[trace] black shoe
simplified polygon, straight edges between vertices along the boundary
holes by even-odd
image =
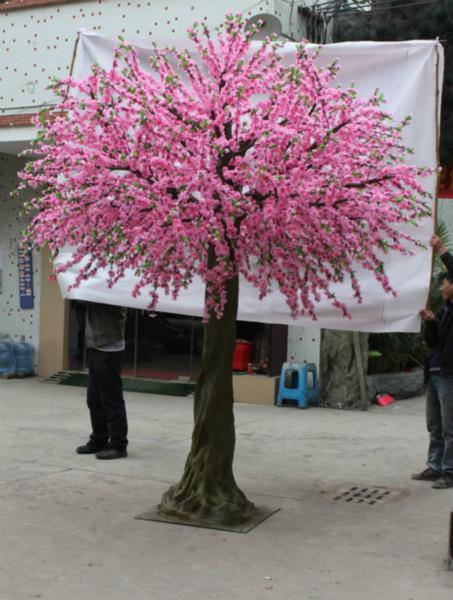
[[[419,473],[416,473],[411,475],[411,479],[415,480],[426,481],[436,481],[440,478],[442,477],[441,473],[428,468],[427,468]]]
[[[441,476],[434,484],[433,482],[432,488],[437,489],[444,489],[453,488],[453,476],[448,474]]]
[[[87,444],[80,446],[76,448],[76,453],[81,454],[95,454],[105,449],[107,443],[103,444],[99,444],[88,441]]]
[[[122,458],[127,457],[128,453],[126,448],[121,449],[110,447],[102,450],[96,453],[96,459],[107,460]]]

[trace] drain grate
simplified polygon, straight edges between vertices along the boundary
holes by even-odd
[[[338,492],[333,499],[335,501],[358,504],[374,505],[383,503],[396,496],[401,494],[396,490],[391,490],[383,487],[373,486],[366,487],[354,486],[348,489]]]

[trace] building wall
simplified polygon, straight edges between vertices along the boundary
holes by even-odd
[[[288,362],[303,364],[310,363],[314,363],[319,371],[320,351],[320,342],[321,332],[320,328],[312,327],[290,326],[288,329],[288,345],[287,358]]]
[[[298,6],[303,4],[309,6],[313,2],[309,0],[305,2],[294,0],[274,0],[274,13],[280,20],[282,24],[282,33],[292,39],[299,40],[306,38],[306,28],[302,18],[298,15]]]
[[[0,11],[0,116],[30,112],[54,101],[53,92],[46,89],[53,77],[63,77],[69,74],[77,33],[80,28],[98,31],[111,36],[123,35],[130,38],[153,36],[183,37],[188,27],[196,20],[202,20],[212,26],[221,22],[227,12],[242,12],[245,16],[272,11],[274,0],[253,1],[249,0],[164,0],[97,0],[55,4],[6,12]]]
[[[2,281],[0,293],[0,335],[8,334],[17,341],[23,334],[27,341],[33,344],[36,350],[39,346],[39,330],[41,257],[39,252],[33,251],[34,296],[34,309],[20,309],[19,300],[18,254],[17,246],[26,223],[19,220],[20,204],[17,200],[11,200],[10,193],[17,184],[17,172],[24,164],[23,160],[10,155],[0,154],[0,269],[2,273]]]
[[[49,249],[43,249],[41,264],[41,299],[39,345],[38,374],[45,377],[52,375],[67,368],[68,360],[68,325],[69,313],[68,308],[69,302],[63,299],[57,282],[51,276],[52,268]]]

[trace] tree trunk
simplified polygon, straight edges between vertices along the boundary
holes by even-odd
[[[321,404],[327,407],[345,409],[365,409],[364,395],[366,390],[361,389],[366,372],[368,351],[368,334],[364,333],[359,334],[363,364],[359,368],[364,371],[359,374],[357,362],[357,354],[354,347],[354,332],[323,329],[321,333],[321,366],[320,370]]]
[[[235,437],[233,403],[232,360],[235,346],[238,297],[238,277],[227,281],[227,301],[222,319],[218,319],[212,314],[205,325],[201,369],[195,390],[194,413],[194,426],[191,449],[187,459],[183,476],[179,483],[169,488],[164,494],[158,509],[161,514],[192,522],[209,522],[228,525],[233,525],[247,521],[253,514],[254,505],[248,501],[235,482],[232,469],[235,444]]]

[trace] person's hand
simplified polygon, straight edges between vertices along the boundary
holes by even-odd
[[[423,309],[419,313],[423,321],[431,321],[435,320],[435,316],[433,312],[431,310]]]
[[[433,235],[430,240],[430,246],[441,255],[445,253],[447,250],[443,245],[442,241],[437,235]]]

